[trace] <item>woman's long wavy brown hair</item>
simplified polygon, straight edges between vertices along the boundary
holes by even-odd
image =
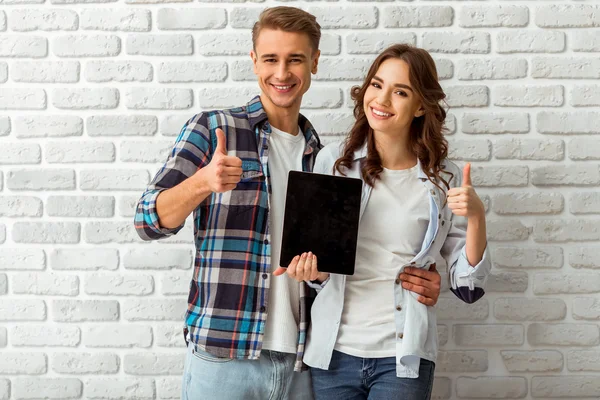
[[[411,150],[421,162],[424,172],[433,183],[442,190],[437,182],[442,182],[449,190],[449,183],[439,175],[444,169],[442,164],[448,153],[448,144],[443,134],[446,112],[440,103],[444,100],[446,96],[439,83],[435,63],[427,51],[405,44],[397,44],[389,47],[380,54],[372,64],[362,85],[353,87],[351,91],[351,96],[355,103],[354,110],[355,122],[345,142],[342,156],[335,162],[334,167],[340,174],[345,175],[344,168],[350,169],[353,163],[355,151],[367,143],[367,156],[361,164],[361,173],[365,182],[371,186],[378,180],[383,169],[380,156],[376,148],[373,129],[369,125],[364,109],[364,95],[377,71],[383,62],[391,58],[403,60],[408,64],[410,84],[416,94],[421,101],[424,114],[413,119],[410,129],[409,145]]]

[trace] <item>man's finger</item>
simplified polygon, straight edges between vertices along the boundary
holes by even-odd
[[[317,266],[317,259],[316,255],[313,254],[311,258],[311,271],[310,280],[313,281],[317,279],[319,274],[319,272]]]
[[[293,258],[288,267],[287,270],[288,275],[295,277],[296,273],[297,263],[298,265],[299,256],[297,256]]]
[[[217,142],[217,146],[215,150],[215,153],[224,154],[222,155],[227,155],[227,143],[225,134],[223,130],[219,128],[217,128],[215,134],[216,132]]]
[[[282,274],[286,273],[286,268],[280,267],[278,267],[273,273],[273,275],[278,276],[282,275]]]
[[[221,161],[225,167],[237,167],[241,168],[242,166],[242,161],[239,157],[231,156],[224,156]]]

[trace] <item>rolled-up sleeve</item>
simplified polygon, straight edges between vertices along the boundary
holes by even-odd
[[[142,240],[154,240],[176,234],[184,225],[174,228],[165,228],[160,226],[156,205],[157,199],[161,192],[176,186],[194,174],[197,170],[206,166],[210,162],[211,148],[211,138],[206,114],[200,113],[191,118],[183,127],[167,160],[150,183],[138,202],[134,219],[135,229]]]

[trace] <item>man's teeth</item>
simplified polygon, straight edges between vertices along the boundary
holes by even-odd
[[[273,85],[277,88],[275,89],[282,90],[286,90],[292,87],[292,85],[285,86],[281,86]]]
[[[382,112],[375,109],[372,109],[374,114],[378,115],[379,116],[387,117],[393,115],[391,114]]]

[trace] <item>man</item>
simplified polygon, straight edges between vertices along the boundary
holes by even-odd
[[[292,373],[303,369],[302,359],[313,291],[303,282],[299,283],[285,277],[275,278],[272,273],[278,265],[288,171],[293,170],[311,171],[321,144],[311,124],[299,113],[302,97],[311,85],[311,74],[318,72],[320,27],[313,15],[293,7],[275,7],[264,11],[252,30],[253,48],[250,52],[261,93],[243,107],[203,112],[191,118],[184,126],[168,159],[139,201],[135,218],[136,231],[145,240],[158,239],[178,232],[193,211],[196,254],[194,271],[189,294],[184,333],[189,342],[182,387],[182,399],[313,399],[309,373]]]

